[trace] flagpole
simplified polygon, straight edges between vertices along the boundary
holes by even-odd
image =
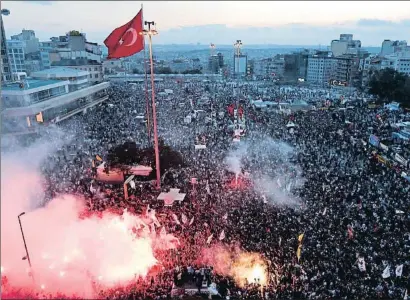
[[[154,143],[155,153],[156,167],[157,189],[160,189],[161,187],[160,164],[159,157],[158,134],[157,131],[156,106],[155,98],[154,75],[153,61],[152,48],[152,35],[156,35],[157,31],[154,29],[151,30],[151,26],[156,24],[152,21],[153,22],[144,21],[144,25],[148,25],[148,30],[144,30],[144,33],[148,35],[149,45],[150,64],[151,72],[151,78],[152,100],[152,111],[153,117]]]
[[[146,53],[145,42],[144,45],[144,70],[145,78],[144,76],[145,88],[146,110],[147,124],[147,129],[148,147],[151,143],[151,137],[150,118],[150,109],[149,105],[148,88],[148,77],[147,70]],[[141,4],[142,17],[142,21],[144,25],[143,10],[143,4]]]

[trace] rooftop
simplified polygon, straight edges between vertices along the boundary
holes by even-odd
[[[2,85],[2,91],[17,91],[28,90],[37,88],[57,83],[62,83],[66,81],[60,80],[43,80],[31,79],[27,79],[23,81],[24,87],[20,89],[20,82],[11,83],[6,85]]]
[[[64,59],[52,63],[52,66],[73,66],[92,65],[100,65],[102,64],[94,60],[91,60],[83,58],[78,58],[80,59]]]
[[[62,78],[69,77],[76,77],[90,74],[86,71],[78,70],[70,68],[58,67],[54,68],[53,68],[40,71],[34,72],[30,75],[33,77],[45,77],[49,78],[58,77],[64,77]]]

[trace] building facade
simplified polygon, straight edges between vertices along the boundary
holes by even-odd
[[[2,106],[4,109],[2,112],[2,125],[1,130],[3,135],[28,134],[40,131],[42,127],[52,123],[58,123],[78,113],[86,113],[87,109],[108,99],[107,91],[109,83],[105,82],[82,89],[76,91],[70,92],[70,84],[69,80],[52,79],[32,79],[24,81],[24,84],[14,83],[2,87]]]
[[[285,79],[291,80],[306,79],[307,73],[307,67],[308,63],[309,51],[307,50],[303,50],[303,51],[291,53],[292,54],[285,54],[284,58],[285,64],[284,71],[284,75]]]
[[[1,76],[1,82],[5,82],[13,80],[12,79],[12,67],[11,67],[8,55],[8,51],[7,47],[6,38],[3,21],[3,16],[4,15],[0,14],[1,32],[0,41],[1,39]]]
[[[361,41],[359,40],[353,40],[353,35],[351,34],[340,34],[340,36],[339,40],[332,40],[331,45],[331,49],[333,56],[337,57],[346,54],[357,54],[359,50],[360,52],[361,46]]]
[[[77,70],[69,68],[60,67],[57,67],[46,70],[39,71],[31,74],[31,77],[35,79],[48,80],[50,79],[55,80],[63,80],[69,82],[68,87],[68,92],[73,92],[90,86],[89,77],[89,72],[87,71]]]
[[[321,85],[325,85],[329,84],[329,81],[333,79],[337,63],[337,61],[332,57],[330,53],[326,52],[319,53],[309,56],[308,59],[307,73],[306,80],[310,83]]]
[[[26,72],[25,59],[25,43],[24,41],[16,40],[7,40],[7,47],[8,57],[10,62],[12,73],[25,72]]]
[[[382,56],[390,55],[395,53],[402,52],[410,52],[410,46],[408,46],[406,41],[397,41],[385,40],[382,42],[382,46],[380,54]]]
[[[21,33],[16,35],[11,36],[11,40],[19,41],[23,41],[25,44],[25,53],[27,54],[40,51],[39,50],[39,41],[37,37],[36,39],[35,32],[32,30],[27,30],[23,29]]]
[[[78,59],[64,59],[53,63],[51,67],[52,69],[58,67],[63,67],[81,71],[84,71],[88,72],[88,81],[93,84],[95,83],[102,82],[104,78],[103,65],[95,61],[82,58]]]

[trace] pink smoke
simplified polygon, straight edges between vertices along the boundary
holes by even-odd
[[[2,277],[6,276],[9,284],[13,289],[17,288],[55,295],[59,293],[85,298],[96,297],[96,290],[93,282],[97,282],[98,289],[126,285],[138,277],[145,277],[151,268],[158,263],[154,255],[154,245],[161,245],[161,249],[173,247],[172,238],[168,234],[165,241],[154,232],[137,237],[133,232],[134,226],[139,229],[142,219],[125,211],[121,216],[108,212],[103,212],[102,216],[92,215],[86,218],[79,217],[85,209],[84,199],[70,195],[63,195],[49,202],[46,206],[38,208],[43,196],[42,178],[33,166],[25,165],[14,158],[6,159],[2,156],[1,197],[1,263]],[[32,266],[35,282],[28,274],[28,261],[21,259],[26,255],[17,217],[22,212],[27,212],[21,218]]]
[[[244,251],[237,245],[228,246],[221,244],[217,244],[203,249],[201,255],[200,263],[205,265],[212,266],[217,274],[227,276],[231,276],[239,286],[243,286],[247,283],[256,283],[255,279],[258,279],[259,284],[266,285],[267,281],[267,267],[266,262],[259,253],[253,253]]]

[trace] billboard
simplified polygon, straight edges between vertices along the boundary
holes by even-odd
[[[236,54],[234,57],[234,73],[237,74],[246,74],[247,68],[247,56],[245,55],[239,55],[239,58]]]

